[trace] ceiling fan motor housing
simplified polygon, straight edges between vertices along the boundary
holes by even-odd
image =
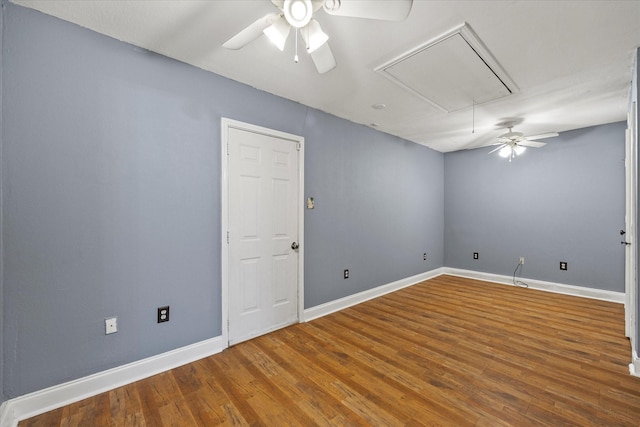
[[[500,138],[508,139],[514,141],[518,140],[522,138],[523,138],[524,134],[520,132],[515,132],[511,131],[509,132],[504,134],[499,137]]]
[[[341,0],[324,0],[323,3],[323,7],[325,10],[334,11],[340,8],[341,4]]]
[[[311,20],[313,12],[313,6],[311,0],[285,0],[283,6],[283,13],[288,23],[295,28],[301,28],[307,25]]]

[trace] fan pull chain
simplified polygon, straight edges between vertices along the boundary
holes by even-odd
[[[298,55],[298,28],[296,28],[295,43],[295,51],[294,62],[297,64],[299,60]]]
[[[472,134],[476,133],[475,132],[475,99],[473,99],[472,102],[473,102],[472,107]]]
[[[307,26],[303,28],[303,31],[306,27],[307,33],[305,44],[305,48],[308,52],[309,48],[310,33],[309,26],[309,25],[307,25]]]

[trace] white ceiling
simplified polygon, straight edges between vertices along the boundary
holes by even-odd
[[[562,131],[625,120],[630,86],[634,52],[640,44],[640,1],[437,1],[415,0],[409,17],[402,23],[332,16],[321,10],[313,14],[330,38],[329,42],[338,66],[324,75],[318,74],[310,58],[303,51],[298,64],[294,63],[294,32],[289,37],[284,52],[279,51],[263,36],[238,51],[221,48],[224,42],[258,18],[276,10],[270,0],[185,0],[177,1],[155,0],[13,0],[17,4],[26,6],[263,90],[365,125],[377,124],[377,129],[445,152],[488,145],[502,132],[495,125],[509,118],[522,119],[516,130],[528,135]],[[449,113],[441,111],[424,100],[394,84],[374,69],[466,22],[518,88],[519,92],[493,101]],[[382,111],[371,107],[379,102],[387,105]]]

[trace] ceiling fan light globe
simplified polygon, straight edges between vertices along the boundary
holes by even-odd
[[[313,11],[313,6],[311,0],[284,0],[283,10],[286,21],[292,26],[297,28],[301,28],[308,24],[312,17]]]
[[[526,149],[526,147],[517,145],[517,146],[514,147],[515,154],[517,155],[521,155]]]
[[[498,151],[499,156],[503,158],[509,158],[512,154],[512,147],[510,146],[506,146],[504,147]]]
[[[295,20],[303,20],[306,14],[306,8],[303,2],[297,1],[298,2],[293,2],[291,8],[291,14]]]
[[[268,27],[263,30],[264,33],[268,38],[280,51],[284,50],[285,43],[290,31],[291,27],[288,23],[284,18],[280,18],[274,23]]]

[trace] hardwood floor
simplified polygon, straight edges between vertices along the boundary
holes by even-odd
[[[314,425],[545,426],[640,426],[640,378],[629,376],[630,344],[624,336],[623,305],[447,276],[442,276],[307,323],[295,325],[235,346],[224,352],[21,422],[19,426],[111,426]]]

